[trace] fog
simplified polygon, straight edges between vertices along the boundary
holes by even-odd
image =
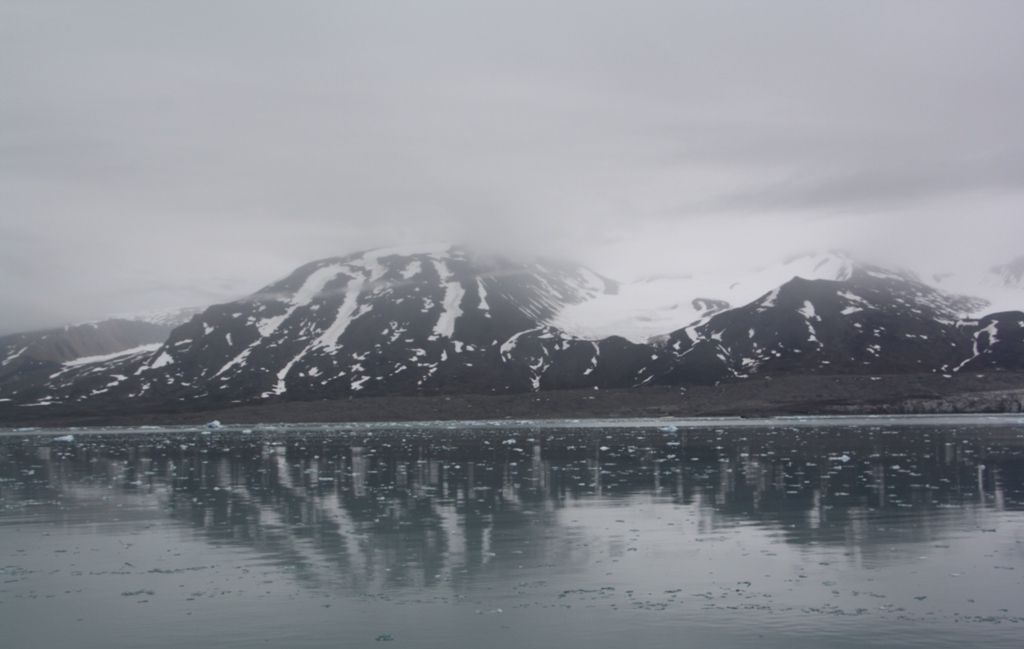
[[[451,240],[516,255],[551,255],[575,259],[615,279],[771,263],[797,251],[842,248],[868,260],[930,270],[981,270],[1024,253],[1024,4],[1009,1],[765,2],[268,2],[246,1],[2,2],[0,6],[0,334],[141,310],[208,304],[247,295],[310,260],[380,246]]]

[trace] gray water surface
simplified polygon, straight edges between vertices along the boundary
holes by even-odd
[[[1024,622],[1024,424],[1013,418],[729,422],[579,426],[390,426],[184,430],[19,432],[0,436],[0,645],[13,647],[361,647],[365,646],[450,647],[906,647],[1019,646]]]

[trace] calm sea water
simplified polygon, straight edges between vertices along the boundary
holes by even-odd
[[[382,641],[408,647],[897,647],[1019,646],[1024,633],[1024,418],[994,417],[691,422],[405,426],[115,431],[18,431],[0,435],[0,645],[11,647],[377,647]]]

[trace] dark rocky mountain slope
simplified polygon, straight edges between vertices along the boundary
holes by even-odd
[[[718,313],[702,324],[672,333],[663,344],[675,354],[674,368],[658,382],[679,383],[779,374],[808,373],[902,374],[955,371],[973,353],[971,339],[978,325],[961,321],[962,315],[978,308],[977,299],[947,295],[911,277],[871,267],[858,267],[843,281],[793,279],[748,305]]]
[[[65,403],[107,409],[127,402],[197,405],[329,400],[369,396],[526,393],[535,391],[702,385],[786,376],[839,375],[886,376],[1024,370],[1024,312],[1012,311],[971,318],[985,303],[975,298],[945,294],[908,274],[847,263],[836,280],[793,278],[746,305],[708,310],[699,322],[640,344],[615,335],[595,341],[571,335],[555,325],[563,309],[615,293],[619,285],[577,265],[544,261],[524,263],[491,256],[478,256],[456,245],[429,249],[377,250],[309,263],[245,299],[210,307],[176,328],[159,344],[84,358],[34,353],[30,364],[13,351],[6,358],[0,386],[0,402],[29,408]]]

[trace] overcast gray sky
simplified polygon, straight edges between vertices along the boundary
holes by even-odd
[[[794,251],[838,247],[907,264],[991,265],[1024,254],[1024,2],[972,0],[625,2],[345,2],[0,0],[0,333],[101,317],[109,313],[220,302],[254,291],[304,262],[380,245],[454,240],[484,247],[573,257],[615,278],[771,261]]]

